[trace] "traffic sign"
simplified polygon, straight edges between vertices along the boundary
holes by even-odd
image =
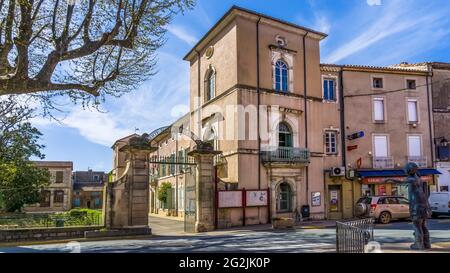
[[[349,140],[353,140],[359,138],[364,137],[364,135],[365,135],[363,131],[361,131],[356,133],[355,133],[347,136],[348,141]]]

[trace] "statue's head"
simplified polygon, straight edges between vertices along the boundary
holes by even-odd
[[[417,174],[416,173],[418,169],[418,165],[416,163],[410,162],[411,163],[407,163],[404,169],[406,173],[406,174],[411,175]]]

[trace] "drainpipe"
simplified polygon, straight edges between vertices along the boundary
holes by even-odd
[[[259,26],[261,18],[262,17],[259,17],[256,26],[256,64],[257,72],[256,74],[257,78],[257,82],[256,86],[257,90],[257,122],[258,154],[258,173],[257,177],[258,181],[258,189],[261,189],[261,148],[260,127],[260,68],[259,47]],[[260,209],[258,206],[258,218],[260,222]]]
[[[306,60],[306,37],[309,33],[310,32],[306,32],[306,33],[303,37],[303,55],[304,83],[304,106],[305,126],[305,148],[308,149],[308,120],[307,101],[307,72],[306,67],[307,69]],[[306,189],[306,204],[309,204],[309,177],[308,166],[306,166],[305,169]]]
[[[339,96],[340,116],[341,137],[341,150],[342,164],[345,168],[347,166],[345,143],[346,139],[345,135],[346,131],[345,124],[345,112],[344,93],[343,72],[342,68],[339,72],[339,85],[340,89]],[[345,175],[347,180],[348,179],[347,174],[347,172]]]
[[[432,113],[433,109],[432,102],[430,98],[430,90],[432,90],[432,85],[433,83],[429,81],[429,77],[433,75],[432,68],[429,63],[428,66],[428,73],[426,77],[427,94],[428,112],[429,132],[430,143],[431,151],[431,157],[432,167],[435,168],[436,166],[435,151],[435,147],[433,130],[433,126]],[[439,191],[439,185],[437,185],[435,176],[433,174],[433,184],[436,185],[436,191]],[[431,89],[430,87],[431,84]]]
[[[198,65],[198,98],[199,102],[198,109],[194,109],[194,111],[197,111],[198,118],[197,122],[199,127],[200,126],[201,126],[201,110],[200,112],[201,106],[201,74],[200,76],[201,70],[201,59],[200,52],[195,49],[196,55],[197,53]],[[201,138],[201,128],[202,127],[198,128],[198,132],[197,133],[200,138]],[[195,131],[195,129],[193,128],[191,129]]]

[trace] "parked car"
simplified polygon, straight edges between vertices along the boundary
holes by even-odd
[[[450,216],[450,192],[433,192],[430,194],[429,201],[432,212],[432,218],[436,218],[442,215],[446,215]]]
[[[355,212],[356,216],[361,217],[373,217],[378,221],[383,224],[387,224],[393,219],[406,219],[410,217],[409,205],[409,201],[405,198],[400,196],[366,196],[368,197],[363,197],[358,200],[355,207]]]

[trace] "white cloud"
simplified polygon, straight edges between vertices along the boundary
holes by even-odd
[[[331,25],[327,17],[323,14],[319,13],[315,13],[315,20],[313,25],[313,29],[327,34],[328,33],[330,32],[331,26]]]
[[[414,2],[396,1],[390,1],[383,9],[384,14],[374,21],[368,26],[360,26],[361,32],[355,37],[346,43],[334,50],[327,56],[324,59],[326,63],[336,63],[361,51],[368,48],[378,42],[383,41],[387,41],[383,48],[389,48],[390,42],[387,38],[389,38],[393,41],[402,35],[408,35],[415,32],[419,37],[427,27],[427,30],[439,24],[440,20],[445,14],[436,12],[424,11],[426,9],[417,9],[417,5],[407,5]],[[406,46],[405,50],[413,48],[419,49],[423,41],[416,39],[412,39]],[[393,42],[392,46],[397,45]],[[433,35],[431,32],[429,35]]]
[[[169,25],[167,28],[168,31],[174,35],[179,39],[183,41],[192,46],[195,45],[198,40],[196,37],[191,34],[186,30],[179,26],[173,25]]]
[[[92,142],[95,143],[106,146],[111,146],[117,139],[133,133],[133,128],[121,128],[111,113],[101,113],[97,111],[81,110],[74,110],[62,122],[63,126],[77,129],[80,135]]]

